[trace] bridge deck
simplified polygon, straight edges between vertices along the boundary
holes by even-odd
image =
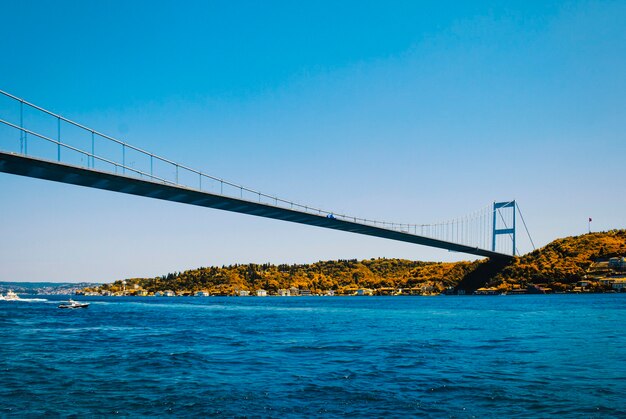
[[[304,224],[378,237],[455,251],[479,256],[502,259],[510,259],[510,255],[398,231],[356,223],[274,206],[173,185],[95,170],[26,156],[12,153],[0,152],[0,172],[89,187],[200,206]]]

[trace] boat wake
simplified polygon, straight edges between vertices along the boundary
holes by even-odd
[[[15,301],[22,302],[43,302],[47,301],[47,299],[35,298],[21,298],[12,290],[8,290],[8,292],[4,295],[0,294],[0,301],[15,302]]]
[[[47,299],[39,298],[18,298],[20,299],[8,300],[4,300],[2,301],[13,302],[24,302],[28,303],[33,302],[48,302],[48,300]]]

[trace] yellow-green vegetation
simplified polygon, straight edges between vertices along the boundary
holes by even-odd
[[[85,291],[106,291],[114,293],[125,291],[132,294],[139,290],[145,290],[149,293],[168,290],[181,294],[204,291],[214,295],[232,295],[242,291],[255,291],[262,288],[273,294],[279,290],[294,287],[316,294],[331,290],[338,294],[352,294],[358,289],[372,289],[382,293],[396,293],[399,288],[406,293],[436,293],[455,285],[481,262],[442,263],[413,261],[398,259],[371,259],[362,261],[352,260],[324,261],[305,265],[248,264],[202,268],[176,273],[154,278],[139,278],[127,279],[125,285],[120,281],[104,285],[97,290]]]
[[[521,257],[516,258],[490,281],[490,285],[506,289],[516,288],[515,284],[524,286],[530,284],[546,284],[555,291],[572,289],[572,285],[586,277],[592,264],[599,260],[605,260],[612,257],[626,256],[626,230],[612,230],[607,232],[594,233],[558,239],[541,248]]]
[[[619,256],[626,256],[626,230],[614,230],[606,232],[589,234],[558,239],[544,247],[521,257],[516,257],[508,264],[501,261],[483,261],[446,263],[412,261],[400,259],[384,259],[323,261],[311,264],[278,265],[266,264],[247,264],[216,267],[207,267],[150,278],[134,278],[116,282],[85,291],[112,293],[147,294],[169,290],[177,294],[191,294],[201,291],[215,295],[235,295],[242,291],[249,291],[252,295],[256,290],[263,289],[275,295],[279,290],[294,287],[317,295],[331,291],[338,295],[352,295],[359,289],[371,289],[374,294],[434,294],[449,288],[463,289],[470,292],[484,285],[490,286],[500,291],[523,290],[530,285],[539,284],[554,291],[572,291],[578,281],[591,277],[598,283],[590,289],[601,292],[600,275],[610,276],[616,273],[605,267],[594,271],[593,262]]]

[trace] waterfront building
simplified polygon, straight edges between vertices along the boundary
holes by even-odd
[[[259,289],[258,291],[257,289],[257,296],[262,297],[263,297],[267,296],[267,291],[263,289]]]
[[[476,295],[495,295],[499,294],[499,293],[498,289],[493,287],[487,288],[483,287],[478,289],[473,293]]]
[[[527,293],[530,294],[541,294],[552,293],[552,289],[545,286],[545,284],[539,284],[535,285],[529,285],[527,288]]]
[[[250,292],[246,290],[240,290],[239,292],[239,296],[249,296],[250,294]]]
[[[289,290],[287,289],[280,289],[277,291],[277,295],[280,296],[290,296],[291,294]]]
[[[300,290],[296,287],[290,287],[289,290],[291,296],[296,296],[300,295]]]
[[[512,289],[507,291],[506,293],[509,295],[513,295],[528,294],[528,293],[527,289],[518,288],[514,288]],[[459,289],[459,295],[462,295],[460,291],[463,291]]]
[[[619,278],[615,279],[611,286],[612,286],[612,288],[619,292],[626,292],[626,278]]]
[[[169,290],[165,290],[167,291],[164,291],[163,296],[168,297],[174,297],[176,295],[173,291]]]

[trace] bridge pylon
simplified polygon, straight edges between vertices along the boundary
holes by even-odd
[[[516,252],[516,200],[505,202],[494,202],[493,209],[492,251],[496,252],[497,236],[502,235],[509,235],[512,242],[512,255],[515,256]],[[503,209],[508,213],[506,217],[503,214]]]

